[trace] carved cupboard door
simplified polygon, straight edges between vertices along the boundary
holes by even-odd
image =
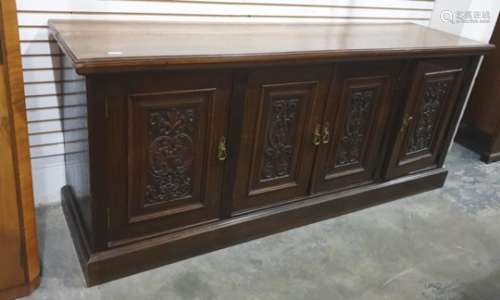
[[[468,60],[464,59],[437,59],[418,62],[415,68],[402,120],[399,131],[394,143],[392,154],[388,163],[387,178],[392,178],[411,173],[424,169],[439,167],[444,153],[448,150],[448,143],[445,134],[450,124],[451,116],[456,109],[465,70]]]
[[[315,153],[315,148],[313,144],[313,134],[321,113],[322,105],[327,95],[332,66],[319,66],[317,67],[284,67],[277,69],[269,68],[250,71],[240,101],[243,101],[243,124],[241,132],[236,168],[232,207],[232,211],[243,211],[307,195],[310,176]]]
[[[219,218],[219,210],[222,193],[222,175],[226,156],[225,149],[225,130],[228,111],[228,101],[231,85],[230,73],[222,71],[206,72],[200,71],[196,73],[179,72],[166,74],[162,73],[144,74],[135,76],[128,81],[129,91],[122,99],[117,112],[111,102],[111,123],[118,124],[127,140],[123,145],[115,139],[118,145],[127,147],[118,150],[116,161],[128,162],[126,167],[118,166],[113,171],[119,179],[113,190],[111,210],[111,235],[115,242],[129,238],[156,233],[214,220]]]
[[[318,192],[339,189],[372,182],[378,178],[382,159],[381,150],[382,139],[387,129],[387,122],[392,105],[393,94],[400,68],[400,63],[395,62],[375,63],[340,63],[336,65],[332,88],[326,107],[322,124],[321,135],[321,142],[318,146],[318,152],[314,172],[313,191]]]

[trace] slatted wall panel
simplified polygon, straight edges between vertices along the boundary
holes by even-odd
[[[69,66],[67,62],[62,61],[60,52],[49,39],[47,27],[47,19],[165,20],[172,21],[288,22],[320,22],[325,23],[348,22],[414,22],[428,26],[434,4],[433,0],[250,0],[141,0],[137,1],[93,0],[17,0],[19,27],[24,72],[26,99],[34,177],[35,195],[37,204],[60,201],[59,190],[65,182],[63,154],[68,151],[72,152],[85,151],[86,127],[85,120],[86,108],[83,104],[84,81]],[[71,130],[75,140],[69,147],[64,148],[61,121],[61,90],[62,78],[64,78],[64,92],[70,104],[64,111],[65,130]]]

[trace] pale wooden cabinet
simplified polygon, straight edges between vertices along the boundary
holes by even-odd
[[[24,92],[15,0],[3,0],[0,4],[0,300],[11,300],[29,295],[40,284],[40,271],[34,201],[32,184],[30,156],[28,138]]]

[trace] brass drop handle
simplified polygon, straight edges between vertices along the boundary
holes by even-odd
[[[407,114],[405,114],[403,121],[403,123],[400,131],[403,132],[404,132],[409,125],[412,120],[413,120],[413,116],[411,116]]]
[[[329,129],[330,125],[329,122],[326,122],[324,125],[323,129],[322,142],[324,144],[328,144],[330,140],[330,133]]]
[[[321,125],[319,124],[317,124],[314,131],[313,136],[313,143],[315,146],[319,146],[320,145],[322,140],[321,131]]]
[[[223,135],[220,139],[218,147],[217,157],[219,161],[224,161],[227,159],[228,155],[227,147],[226,143],[226,139]]]

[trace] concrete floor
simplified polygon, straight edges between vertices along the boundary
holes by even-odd
[[[38,216],[43,272],[41,287],[26,299],[68,300],[187,299],[370,299],[424,299],[443,300],[500,299],[500,164],[484,165],[474,153],[455,145],[447,161],[450,174],[446,186],[442,189],[397,201],[225,249],[91,288],[85,288],[83,278],[60,206],[39,209]]]

